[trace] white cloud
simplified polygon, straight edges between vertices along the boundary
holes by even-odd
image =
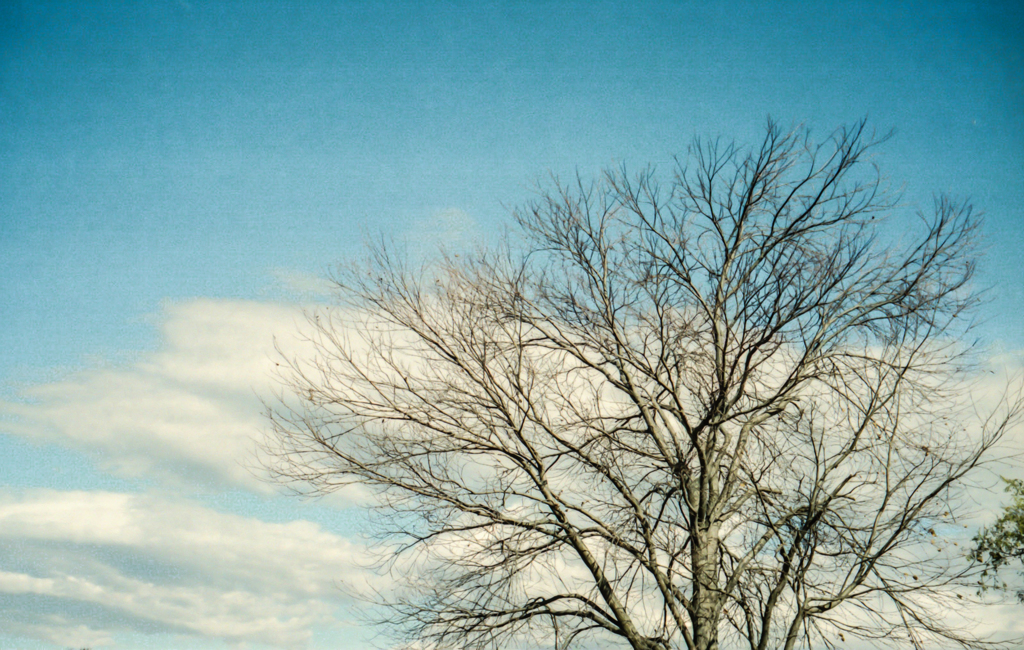
[[[354,564],[365,555],[363,548],[310,522],[273,523],[217,512],[188,502],[152,496],[104,492],[68,492],[37,490],[22,494],[0,493],[0,542],[18,557],[0,557],[0,595],[6,598],[37,597],[88,605],[94,609],[81,619],[30,614],[31,608],[12,608],[12,612],[26,612],[21,621],[8,613],[9,624],[22,634],[67,645],[102,645],[118,630],[98,628],[96,608],[125,620],[129,629],[164,630],[235,642],[254,642],[297,648],[309,641],[312,627],[335,621],[342,603],[339,584],[358,592],[367,585],[367,575]]]
[[[8,633],[16,633],[24,637],[35,638],[55,644],[64,648],[75,647],[96,648],[111,645],[113,641],[110,633],[106,631],[93,629],[87,625],[70,623],[65,616],[49,615],[41,618],[43,622],[37,623],[27,623],[16,621],[8,621]]]
[[[0,492],[0,597],[17,605],[3,622],[16,633],[62,645],[99,646],[111,642],[120,629],[162,630],[236,642],[269,643],[284,647],[301,646],[310,636],[310,630],[336,619],[340,605],[338,585],[363,585],[369,578],[353,564],[367,555],[362,548],[307,521],[277,524],[221,513],[181,500],[107,492],[64,492],[40,490],[18,494]],[[122,475],[151,478],[175,489],[198,481],[262,492],[270,489],[244,467],[264,426],[258,395],[269,395],[275,386],[274,336],[285,352],[303,356],[307,350],[299,337],[305,321],[299,307],[279,304],[206,299],[167,305],[160,315],[161,342],[157,350],[122,368],[97,368],[23,392],[24,402],[0,405],[17,419],[2,425],[19,436],[73,447],[92,453],[102,467]],[[976,392],[981,412],[993,407],[1006,377],[1019,373],[1021,356],[1012,354],[993,361],[995,372],[980,381]],[[1007,612],[991,608],[981,617],[993,632],[1011,628]],[[84,605],[87,609],[38,607],[39,600]],[[1006,445],[1017,450],[1023,445],[1018,428]],[[994,511],[999,503],[990,497],[983,510]],[[127,623],[118,623],[103,613],[115,612]]]
[[[127,367],[88,370],[58,382],[33,387],[23,392],[24,403],[0,404],[15,420],[3,426],[19,436],[70,446],[92,453],[103,469],[123,475],[168,481],[177,487],[198,482],[212,482],[260,491],[269,489],[245,468],[263,423],[258,395],[269,395],[274,388],[275,338],[285,351],[301,350],[298,332],[304,317],[298,307],[268,303],[204,299],[166,306],[161,316],[161,344],[158,350]]]

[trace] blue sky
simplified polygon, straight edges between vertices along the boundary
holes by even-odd
[[[262,637],[279,646],[362,648],[365,632],[332,624],[349,605],[324,582],[306,593],[271,590],[240,568],[266,560],[283,582],[299,574],[274,551],[314,525],[325,543],[353,544],[361,515],[347,503],[296,505],[255,480],[239,465],[260,423],[255,395],[272,387],[265,368],[273,335],[289,342],[299,319],[297,305],[316,298],[314,278],[333,264],[359,254],[364,236],[382,231],[416,242],[485,237],[507,225],[509,208],[530,198],[533,182],[548,175],[594,174],[607,165],[668,165],[697,134],[756,141],[769,115],[786,125],[804,123],[818,135],[865,116],[876,129],[896,133],[879,151],[878,163],[904,195],[905,212],[929,208],[937,191],[970,197],[987,216],[980,282],[990,288],[981,343],[1009,353],[1024,349],[1024,10],[1015,2],[840,3],[512,2],[4,2],[0,7],[0,362],[0,603],[0,647],[49,648],[71,645],[222,648],[260,641],[244,631],[251,621],[314,600],[324,615],[281,620]],[[130,535],[113,540],[85,523],[42,526],[69,504],[77,517],[123,521],[130,529],[159,531],[161,523],[139,514],[160,506],[209,523],[228,543],[248,524],[270,539],[246,564],[221,572]],[[216,619],[207,602],[232,584],[253,602]],[[93,600],[53,576],[76,575],[115,597]],[[332,554],[323,570],[356,571]],[[156,591],[142,607],[140,585]],[[77,574],[56,558],[77,558]]]

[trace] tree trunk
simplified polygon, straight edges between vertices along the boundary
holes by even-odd
[[[707,526],[701,526],[693,541],[692,557],[694,574],[693,609],[694,643],[697,650],[718,650],[718,625],[720,597],[718,579],[719,527],[717,523]]]

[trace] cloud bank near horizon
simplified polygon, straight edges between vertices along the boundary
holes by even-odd
[[[357,591],[374,576],[358,566],[366,554],[357,542],[302,519],[303,511],[296,507],[287,523],[271,523],[201,505],[201,498],[242,491],[273,502],[276,491],[252,467],[262,422],[260,398],[273,396],[278,352],[301,354],[302,309],[295,305],[251,301],[203,299],[165,305],[159,316],[159,348],[124,366],[87,369],[60,380],[24,390],[21,401],[0,404],[6,417],[0,430],[27,440],[75,449],[87,455],[101,471],[142,483],[138,494],[96,490],[0,489],[0,603],[4,632],[63,646],[110,646],[120,633],[162,634],[291,648],[308,646],[316,629],[336,628],[345,618],[343,588]]]
[[[215,511],[184,500],[107,492],[33,490],[20,494],[0,491],[0,557],[5,570],[0,570],[0,600],[4,605],[7,633],[19,633],[63,645],[108,645],[116,633],[126,630],[216,638],[233,643],[250,642],[297,648],[311,640],[311,627],[336,625],[345,618],[339,583],[359,591],[366,583],[362,570],[353,561],[364,553],[354,542],[322,530],[317,524],[301,521],[277,524]]]
[[[248,468],[263,424],[260,397],[274,394],[278,346],[286,355],[307,355],[302,308],[291,304],[233,300],[202,299],[166,305],[159,317],[159,348],[122,367],[98,367],[24,391],[21,402],[0,405],[14,419],[1,424],[12,435],[82,451],[107,473],[144,481],[147,487],[131,495],[110,490],[0,489],[0,603],[7,632],[63,646],[99,646],[113,644],[120,633],[185,635],[190,638],[290,648],[307,646],[323,629],[338,629],[348,615],[340,586],[355,590],[381,579],[359,565],[369,554],[354,538],[302,520],[303,510],[295,508],[293,521],[274,523],[213,508],[199,502],[203,497],[237,490],[273,499],[274,489]],[[977,382],[979,404],[994,404],[996,387],[1021,370],[1021,354],[1003,353]],[[987,609],[984,624],[995,632],[1015,629],[1013,608]],[[1021,448],[1023,440],[1010,440],[1008,446]]]

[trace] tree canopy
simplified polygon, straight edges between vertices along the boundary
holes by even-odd
[[[937,534],[951,534],[965,484],[1012,421],[1015,410],[981,419],[968,398],[974,358],[967,338],[978,297],[972,288],[978,222],[969,204],[939,197],[931,215],[907,216],[885,190],[869,155],[878,142],[860,122],[816,144],[807,133],[768,126],[763,141],[752,147],[699,139],[671,172],[611,170],[594,181],[554,182],[514,213],[516,230],[502,246],[440,256],[432,266],[416,267],[391,244],[373,246],[367,260],[336,273],[337,304],[311,312],[316,358],[290,360],[285,395],[268,409],[267,464],[281,480],[317,495],[355,484],[374,494],[384,567],[399,581],[386,599],[391,630],[426,647],[592,647],[596,642],[638,650],[818,647],[853,638],[921,648],[945,641],[971,648],[978,641],[948,618],[948,607],[973,593],[978,576],[960,549],[935,544]]]
[[[974,540],[974,554],[977,561],[983,563],[985,568],[980,577],[983,588],[994,587],[1005,587],[1006,583],[1000,582],[998,578],[999,571],[1006,566],[1024,561],[1024,479],[1004,479],[1006,491],[1012,495],[1012,502],[1003,511],[995,522],[979,531]],[[1019,588],[1014,590],[1018,600],[1024,604],[1024,588]]]

